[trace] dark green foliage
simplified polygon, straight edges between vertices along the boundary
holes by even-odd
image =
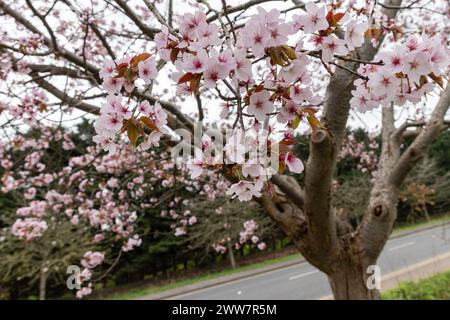
[[[399,287],[382,294],[382,298],[386,300],[450,300],[450,272],[445,272],[426,279],[421,280],[417,282],[409,282],[401,283]]]

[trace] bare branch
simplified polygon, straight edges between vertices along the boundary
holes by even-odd
[[[78,99],[71,97],[64,92],[53,85],[47,81],[43,79],[36,74],[32,72],[31,76],[34,82],[44,89],[59,99],[70,107],[73,107],[86,112],[97,115],[100,113],[100,108],[96,106],[86,103]]]
[[[404,138],[404,134],[407,129],[411,127],[422,127],[427,123],[424,121],[420,121],[416,122],[406,122],[401,125],[392,135],[392,139],[399,141],[403,136]]]
[[[199,118],[198,116],[199,121],[202,121],[204,118],[204,114],[202,104],[202,102],[200,94],[196,94],[195,97],[197,104],[198,111],[199,113]]]
[[[288,0],[251,0],[249,1],[244,3],[233,7],[229,7],[227,10],[228,15],[229,14],[244,10],[246,10],[251,7],[260,4],[273,1],[281,1],[285,2]],[[206,22],[211,22],[218,19],[219,15],[218,14],[214,14],[214,15],[208,18]]]
[[[114,0],[124,11],[128,17],[132,20],[141,31],[151,39],[153,40],[155,34],[159,32],[160,32],[160,30],[155,28],[149,27],[143,23],[140,17],[138,17],[136,13],[127,5],[125,1],[121,0]]]

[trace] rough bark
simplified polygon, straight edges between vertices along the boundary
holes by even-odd
[[[378,289],[369,289],[367,285],[368,274],[364,265],[361,261],[355,260],[360,256],[356,255],[345,258],[343,257],[341,262],[335,272],[328,276],[329,282],[335,298],[337,300],[375,300],[380,299],[380,294]]]

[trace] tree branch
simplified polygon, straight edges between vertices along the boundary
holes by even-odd
[[[270,181],[274,184],[284,193],[302,210],[304,206],[304,196],[303,192],[297,182],[292,177],[286,176],[274,175]]]
[[[430,119],[416,138],[399,159],[390,176],[389,180],[397,189],[402,183],[411,169],[422,159],[426,150],[429,145],[440,133],[446,126],[444,122],[444,118],[450,106],[450,86],[448,83],[446,88],[442,93],[440,98],[432,114]]]
[[[124,11],[129,18],[133,21],[140,30],[152,40],[154,39],[154,35],[159,32],[160,32],[160,30],[155,28],[149,27],[143,23],[140,17],[138,17],[136,13],[127,5],[125,1],[121,0],[114,0]]]
[[[100,108],[96,106],[83,102],[81,100],[71,97],[64,92],[53,85],[47,81],[40,77],[35,73],[31,73],[30,75],[35,83],[59,99],[64,103],[71,107],[73,107],[86,112],[97,115],[100,113]]]
[[[350,106],[351,92],[354,86],[355,75],[341,68],[337,68],[326,90],[323,116],[320,121],[322,128],[313,132],[310,144],[310,152],[305,171],[305,212],[309,219],[310,228],[315,238],[314,242],[323,254],[339,251],[333,249],[337,246],[336,225],[336,219],[331,209],[331,186],[337,159],[337,155],[344,137]],[[353,54],[356,59],[372,61],[378,49],[373,47],[370,41],[366,41],[362,47]],[[359,62],[343,61],[341,65],[347,69],[356,70]],[[389,9],[384,12],[391,18],[395,17],[397,10]],[[402,0],[389,0],[385,3],[391,5],[400,5]]]
[[[393,138],[395,130],[396,131],[394,123],[394,107],[392,103],[390,106],[382,108],[382,146],[376,179],[373,187],[371,193],[368,207],[360,224],[357,229],[364,256],[368,260],[368,264],[373,264],[381,251],[391,232],[394,223],[396,219],[396,205],[398,197],[397,190],[388,183],[389,176],[395,164],[400,156],[400,140]]]

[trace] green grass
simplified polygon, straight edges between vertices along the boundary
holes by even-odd
[[[388,300],[450,300],[450,271],[438,274],[432,277],[421,280],[417,282],[407,282],[401,283],[399,287],[388,291],[382,294],[382,298]]]
[[[396,225],[394,228],[392,235],[394,236],[399,234],[402,233],[414,230],[418,228],[421,228],[434,225],[439,225],[440,223],[447,222],[445,221],[450,222],[450,213],[449,213],[435,217],[433,217],[428,221],[423,221],[418,223],[412,224],[408,224]]]
[[[109,299],[125,300],[138,298],[147,295],[154,294],[204,281],[242,272],[260,268],[277,263],[285,262],[300,258],[300,253],[267,260],[263,262],[257,263],[236,268],[237,269],[229,269],[218,272],[212,272],[181,280],[176,280],[175,282],[160,286],[151,286],[146,288],[134,289],[122,294],[116,294],[106,297]],[[393,231],[392,235],[396,235],[416,229],[441,223],[450,220],[450,214],[448,214],[431,219],[430,221],[426,221],[414,224],[396,226]]]
[[[257,263],[235,268],[237,269],[229,269],[218,272],[213,272],[192,277],[187,279],[179,280],[175,282],[160,286],[152,286],[147,288],[132,290],[126,293],[122,294],[118,294],[107,297],[107,299],[120,300],[126,300],[138,298],[143,296],[148,295],[154,294],[184,286],[190,285],[199,282],[209,280],[229,275],[247,271],[264,267],[273,264],[285,262],[292,261],[296,259],[300,259],[300,254],[294,254],[286,256],[270,259],[263,262]]]

